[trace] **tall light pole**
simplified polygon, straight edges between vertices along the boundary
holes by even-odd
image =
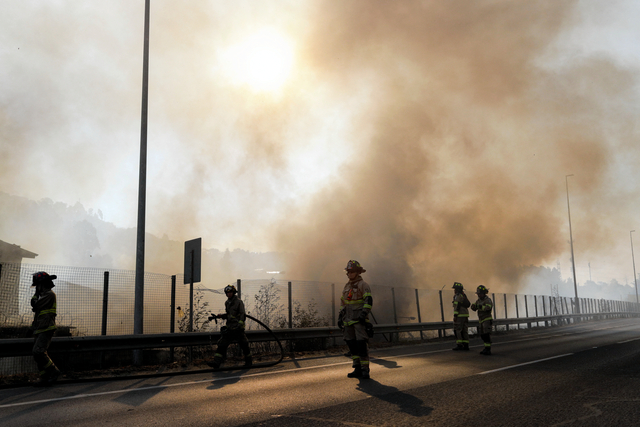
[[[145,0],[144,35],[143,58],[142,99],[141,114],[140,155],[139,178],[139,186],[137,230],[136,260],[134,306],[134,334],[143,334],[144,288],[145,241],[146,184],[147,160],[147,127],[148,105],[148,75],[149,41],[149,32],[150,0]],[[136,349],[133,354],[133,359],[134,365],[142,365],[142,352]]]
[[[568,177],[573,176],[573,174],[565,175],[566,187],[567,201],[568,211],[568,215],[570,231],[571,260],[572,260],[573,275],[575,295],[576,301],[576,309],[577,313],[580,313],[580,307],[578,297],[576,274],[575,264],[573,243],[572,236],[572,232],[570,210],[569,196],[568,187]]]
[[[632,258],[634,275],[634,279],[636,291],[636,301],[638,304],[638,291],[637,278],[635,264],[634,253],[633,246],[632,233],[636,231],[631,229],[630,234],[631,246]]]

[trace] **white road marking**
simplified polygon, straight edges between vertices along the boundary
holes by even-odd
[[[537,363],[545,361],[554,359],[569,356],[574,354],[572,353],[568,353],[566,354],[560,355],[542,359],[537,360],[524,363],[505,367],[479,373],[478,374],[478,375],[482,375],[496,372],[510,369],[523,366]]]

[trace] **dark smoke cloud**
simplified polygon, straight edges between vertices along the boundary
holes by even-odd
[[[597,194],[607,201],[607,175],[612,155],[608,137],[634,136],[631,114],[607,114],[612,104],[619,113],[629,106],[627,93],[635,82],[631,74],[604,59],[592,59],[565,70],[546,70],[538,65],[573,12],[574,2],[427,2],[377,3],[374,9],[361,2],[348,2],[328,11],[320,6],[309,40],[309,59],[318,76],[330,76],[336,88],[352,94],[359,85],[369,85],[371,101],[360,113],[355,128],[370,136],[352,142],[360,145],[355,158],[349,160],[340,177],[317,196],[298,219],[279,232],[281,248],[294,248],[293,270],[301,276],[332,280],[350,257],[361,260],[376,283],[434,288],[455,280],[481,284],[499,283],[503,290],[516,290],[522,266],[549,263],[565,250],[564,174],[580,175],[580,192]],[[602,215],[584,220],[576,230],[584,250],[608,242],[604,236],[611,233],[612,222],[602,223]]]

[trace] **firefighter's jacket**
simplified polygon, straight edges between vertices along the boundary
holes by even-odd
[[[31,328],[33,330],[33,334],[38,334],[56,329],[56,325],[55,321],[56,315],[56,306],[57,306],[55,293],[50,289],[49,289],[42,292],[40,295],[36,294],[32,297],[31,302],[32,309],[34,312],[34,319]]]
[[[246,316],[244,304],[238,297],[237,295],[232,296],[234,297],[228,299],[225,302],[225,310],[227,317],[227,326],[229,330],[234,330],[239,328],[245,330],[245,324]]]
[[[465,293],[455,293],[453,300],[453,310],[454,318],[458,317],[461,318],[469,318],[469,312],[468,308],[469,308],[471,304],[467,297]]]
[[[483,298],[479,298],[475,303],[471,305],[471,309],[478,312],[479,323],[482,323],[488,320],[493,320],[492,315],[493,303],[491,299],[487,296]]]
[[[359,274],[354,280],[347,283],[344,288],[341,299],[341,316],[345,325],[350,326],[358,323],[360,314],[363,312],[368,315],[371,311],[373,301],[369,285],[368,285]]]

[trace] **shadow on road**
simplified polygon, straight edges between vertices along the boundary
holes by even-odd
[[[395,387],[384,385],[372,379],[361,379],[356,389],[366,393],[373,397],[397,406],[400,411],[415,417],[421,417],[430,415],[433,410],[433,408],[424,405],[423,401],[412,395],[401,391]]]

